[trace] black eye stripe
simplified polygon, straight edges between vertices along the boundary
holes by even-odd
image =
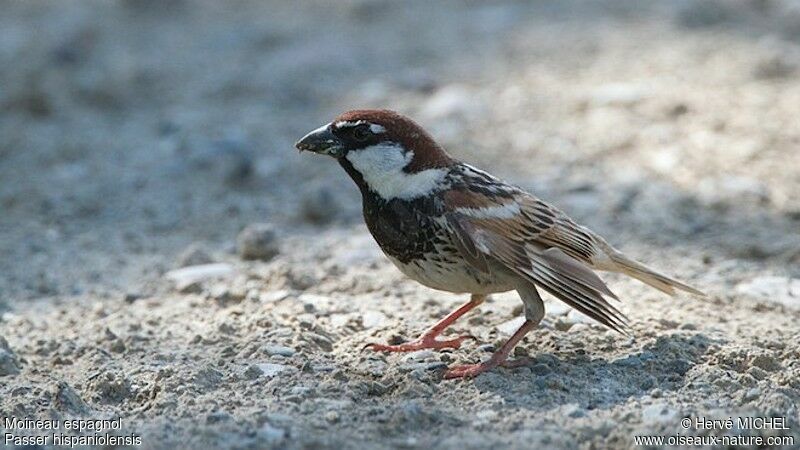
[[[354,127],[353,127],[351,132],[353,137],[357,140],[362,141],[368,139],[372,134],[368,124],[360,124]]]

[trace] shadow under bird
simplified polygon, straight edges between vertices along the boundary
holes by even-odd
[[[368,344],[375,351],[402,352],[424,349],[457,348],[470,335],[444,340],[436,339],[449,325],[484,301],[488,294],[516,290],[524,305],[525,321],[509,340],[486,361],[476,364],[449,367],[444,378],[472,377],[498,366],[507,364],[508,355],[521,339],[541,321],[546,310],[537,288],[543,289],[573,308],[616,331],[626,334],[627,318],[606,299],[619,299],[593,271],[597,270],[624,273],[672,296],[677,289],[701,296],[705,294],[692,287],[659,273],[619,252],[593,231],[576,223],[560,210],[529,193],[452,157],[420,126],[407,117],[388,110],[354,110],[342,114],[331,122],[309,133],[296,143],[296,149],[334,157],[357,185],[362,195],[364,219],[369,230],[384,253],[406,275],[427,287],[450,292],[472,294],[469,301],[437,323],[416,340],[398,345]]]

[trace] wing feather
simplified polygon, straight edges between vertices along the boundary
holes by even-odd
[[[522,278],[539,286],[577,310],[617,332],[626,333],[627,318],[603,297],[618,298],[586,264],[591,264],[591,257],[596,253],[593,235],[569,219],[565,214],[530,195],[518,190],[512,198],[506,197],[496,200],[485,194],[462,189],[450,198],[457,198],[464,204],[470,204],[469,208],[450,205],[449,211],[445,216],[459,250],[468,262],[478,269],[487,272],[491,269],[492,263],[499,264]],[[492,217],[491,211],[503,211],[503,216]],[[515,208],[511,209],[509,201],[516,202]],[[509,210],[519,211],[510,217]]]

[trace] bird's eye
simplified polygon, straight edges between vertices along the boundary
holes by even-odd
[[[371,132],[368,125],[363,124],[356,126],[353,130],[353,135],[354,139],[360,142],[366,141],[371,135]]]

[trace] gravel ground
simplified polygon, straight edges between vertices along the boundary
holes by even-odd
[[[304,1],[0,0],[0,416],[8,433],[5,417],[122,419],[120,434],[140,435],[143,448],[634,448],[636,435],[693,436],[745,435],[788,438],[800,447],[800,7],[796,1],[445,1]],[[481,361],[515,329],[522,305],[513,294],[497,295],[448,331],[477,336],[459,350],[386,355],[359,351],[366,342],[409,340],[466,299],[424,288],[403,277],[382,255],[361,223],[358,192],[336,164],[292,151],[293,140],[344,110],[357,107],[390,107],[418,119],[455,155],[549,199],[629,254],[708,292],[710,298],[668,297],[626,278],[605,276],[632,322],[632,339],[607,331],[549,298],[543,326],[528,335],[514,353],[531,361],[516,369],[499,369],[469,381],[441,381],[445,365]],[[722,419],[759,416],[786,418],[784,430],[683,429],[682,418]]]

